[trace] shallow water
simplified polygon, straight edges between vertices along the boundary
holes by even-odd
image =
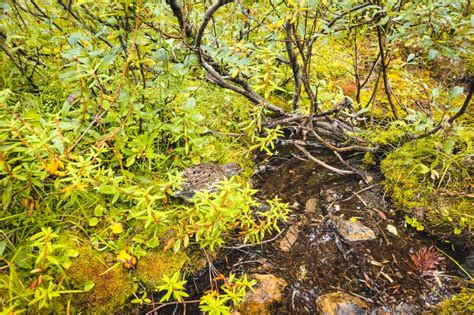
[[[296,241],[287,252],[281,250],[278,245],[285,232],[275,241],[251,247],[223,250],[214,266],[222,273],[270,273],[282,278],[288,283],[281,303],[272,307],[272,314],[317,314],[315,299],[322,294],[340,290],[360,297],[371,305],[374,315],[387,311],[393,313],[395,309],[407,313],[416,313],[431,310],[437,302],[459,290],[459,272],[455,264],[448,259],[437,277],[421,277],[412,267],[410,255],[421,248],[438,244],[406,227],[403,219],[399,217],[386,201],[379,179],[376,175],[369,185],[355,176],[341,175],[333,173],[311,161],[301,159],[303,155],[298,150],[281,147],[278,153],[269,159],[264,156],[257,157],[256,163],[267,166],[267,170],[253,176],[254,186],[260,190],[259,198],[268,199],[277,196],[290,204],[294,211],[286,225],[282,226],[286,230],[297,223],[299,232]],[[334,226],[334,218],[353,218],[371,228],[377,236],[375,240],[350,243],[341,238]],[[209,289],[209,275],[207,270],[193,280],[192,287],[197,293]],[[330,151],[312,151],[313,155],[336,167],[344,168]],[[305,203],[312,198],[316,200],[316,208],[312,212],[305,211]],[[184,313],[182,309],[173,307],[159,314]],[[399,235],[394,235],[387,230],[387,225],[395,226]],[[197,309],[191,306],[186,309],[187,314],[197,314]],[[444,250],[456,257],[451,247],[441,245]],[[357,165],[358,158],[345,157],[349,162]]]

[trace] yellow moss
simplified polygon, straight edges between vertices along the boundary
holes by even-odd
[[[474,288],[464,288],[460,293],[438,304],[437,309],[438,314],[474,314]]]
[[[147,287],[152,289],[161,283],[162,277],[165,275],[171,276],[177,271],[181,270],[184,264],[187,262],[188,258],[185,254],[181,252],[174,254],[170,251],[166,253],[160,251],[148,252],[147,255],[139,260],[137,271],[138,279]]]
[[[113,259],[101,253],[96,253],[89,249],[83,249],[78,257],[73,263],[67,274],[72,280],[78,289],[83,289],[86,284],[91,281],[95,284],[92,290],[87,292],[74,294],[72,302],[75,307],[88,313],[108,313],[120,309],[125,303],[134,290],[133,281],[121,265],[115,267],[106,272],[113,264]]]

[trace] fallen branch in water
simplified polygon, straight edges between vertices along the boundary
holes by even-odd
[[[301,146],[297,144],[294,145],[301,151],[310,159],[315,162],[319,165],[324,167],[327,169],[336,173],[345,175],[356,174],[354,171],[342,170],[335,167],[331,166],[316,158],[312,155],[304,148]]]

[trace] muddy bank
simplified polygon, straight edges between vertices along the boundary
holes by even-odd
[[[254,187],[260,190],[259,198],[270,199],[277,195],[290,204],[294,211],[288,223],[282,227],[283,231],[274,241],[255,246],[242,247],[236,246],[225,249],[214,264],[221,273],[272,274],[284,280],[287,284],[283,291],[281,302],[273,305],[271,309],[273,314],[318,314],[316,300],[327,293],[338,292],[347,293],[365,303],[373,314],[386,312],[417,313],[430,310],[440,301],[459,291],[464,284],[458,267],[448,259],[431,270],[429,275],[421,275],[410,256],[421,249],[436,245],[453,257],[459,258],[449,245],[438,244],[405,227],[405,222],[386,201],[378,176],[374,173],[369,175],[373,180],[367,184],[355,176],[341,175],[333,173],[304,158],[299,150],[280,147],[277,154],[270,158],[264,156],[256,158],[261,170],[254,176]],[[194,278],[190,286],[196,292],[205,292],[209,287],[209,274],[207,270],[198,277]],[[312,154],[332,165],[344,168],[330,152],[311,150]],[[350,231],[366,233],[359,239],[352,240],[344,233],[346,223]],[[162,314],[184,312],[179,308],[163,309]],[[199,313],[196,306],[188,305],[186,314]],[[346,157],[350,163],[357,165],[358,157]]]

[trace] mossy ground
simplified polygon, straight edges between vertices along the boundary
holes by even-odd
[[[390,194],[396,207],[403,211],[408,216],[416,219],[420,229],[425,228],[430,234],[449,239],[453,236],[464,236],[470,239],[474,223],[474,219],[472,211],[472,178],[473,170],[472,129],[465,128],[446,137],[440,135],[411,142],[393,151],[381,163],[381,169],[385,177],[385,187]]]
[[[171,251],[165,253],[161,251],[152,251],[140,260],[136,270],[136,274],[138,278],[147,288],[152,289],[161,284],[162,284],[162,278],[166,275],[170,277],[176,272],[180,271],[185,263],[188,261],[188,257],[182,251],[175,254]]]
[[[437,309],[437,313],[445,315],[450,314],[474,314],[474,288],[472,287],[474,283],[471,282],[471,288],[465,288],[458,294],[444,301],[438,305]]]
[[[78,289],[84,288],[88,283],[93,282],[94,286],[90,291],[81,293],[75,293],[71,300],[74,307],[79,310],[89,313],[102,314],[111,313],[121,308],[127,300],[131,294],[135,291],[132,277],[129,274],[120,264],[110,269],[113,265],[113,258],[109,257],[105,254],[98,253],[88,249],[81,251],[80,255],[73,263],[67,274],[75,284]]]

